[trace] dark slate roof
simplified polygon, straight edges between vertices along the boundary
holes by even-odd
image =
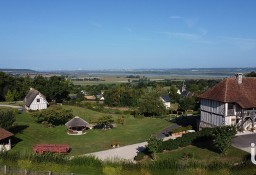
[[[161,98],[166,102],[171,102],[170,96],[168,95],[162,95]]]
[[[65,124],[68,128],[73,127],[80,127],[82,126],[87,127],[85,126],[89,124],[89,123],[77,116],[75,117],[69,121]]]
[[[0,140],[1,140],[5,139],[14,135],[14,134],[2,128],[0,128]]]
[[[233,102],[238,104],[243,108],[255,108],[256,106],[256,77],[250,77],[242,78],[242,83],[238,84],[237,78],[233,77],[231,78],[227,78],[221,81],[221,82],[209,89],[198,97],[202,98],[200,99],[208,99],[223,102]]]
[[[24,100],[26,106],[30,106],[33,101],[38,94],[41,94],[42,97],[46,99],[45,96],[35,89],[33,88],[32,87],[26,96]]]

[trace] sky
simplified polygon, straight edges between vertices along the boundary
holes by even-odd
[[[37,70],[87,70],[104,69],[177,68],[191,68],[256,67],[256,0],[250,0],[124,0],[0,0],[0,68],[23,68]]]

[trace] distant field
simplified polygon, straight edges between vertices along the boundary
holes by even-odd
[[[87,134],[79,136],[71,136],[66,133],[67,128],[64,126],[59,126],[52,128],[46,128],[39,124],[35,123],[33,117],[32,119],[31,113],[26,112],[18,115],[15,124],[16,125],[23,129],[15,135],[17,143],[11,151],[32,152],[32,146],[39,143],[69,144],[72,149],[70,155],[76,155],[88,153],[102,150],[111,149],[110,145],[114,142],[119,142],[121,146],[142,142],[149,138],[150,135],[159,133],[162,129],[172,124],[163,119],[149,118],[136,119],[129,115],[125,116],[125,124],[124,126],[117,124],[117,128],[109,130],[104,130],[98,129],[88,130]],[[64,108],[73,110],[73,114],[81,117],[88,121],[91,119],[101,117],[107,114],[97,112],[84,108],[68,106],[63,106]],[[112,115],[115,120],[121,115]]]
[[[127,78],[126,76],[110,75],[101,75],[99,78],[102,80],[100,81],[80,81],[72,80],[73,84],[78,85],[90,85],[105,84],[109,84],[124,83],[128,83],[130,79],[131,83],[134,80],[139,80],[139,78]],[[204,75],[200,76],[186,75],[157,75],[159,76],[146,75],[145,77],[149,78],[151,82],[152,81],[161,81],[167,79],[180,81],[184,80],[193,79],[220,79],[224,77],[216,77]],[[141,77],[143,77],[142,74]]]

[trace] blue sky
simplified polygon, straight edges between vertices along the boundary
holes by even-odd
[[[143,0],[24,0],[0,0],[0,68],[26,68],[40,70],[112,69],[159,68],[182,68],[223,67],[256,67],[256,0],[250,0]]]

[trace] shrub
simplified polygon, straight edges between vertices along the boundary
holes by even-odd
[[[134,158],[135,161],[139,161],[143,159],[145,155],[143,152],[138,152],[136,156]]]
[[[5,129],[9,129],[15,121],[15,110],[8,108],[0,108],[0,127]]]
[[[68,121],[73,117],[72,110],[67,110],[63,109],[59,106],[53,106],[49,108],[41,111],[38,111],[32,114],[32,116],[36,118],[36,122],[39,123],[44,123],[45,125],[46,121],[50,127],[49,123],[50,124],[55,125],[60,125],[64,124]]]

